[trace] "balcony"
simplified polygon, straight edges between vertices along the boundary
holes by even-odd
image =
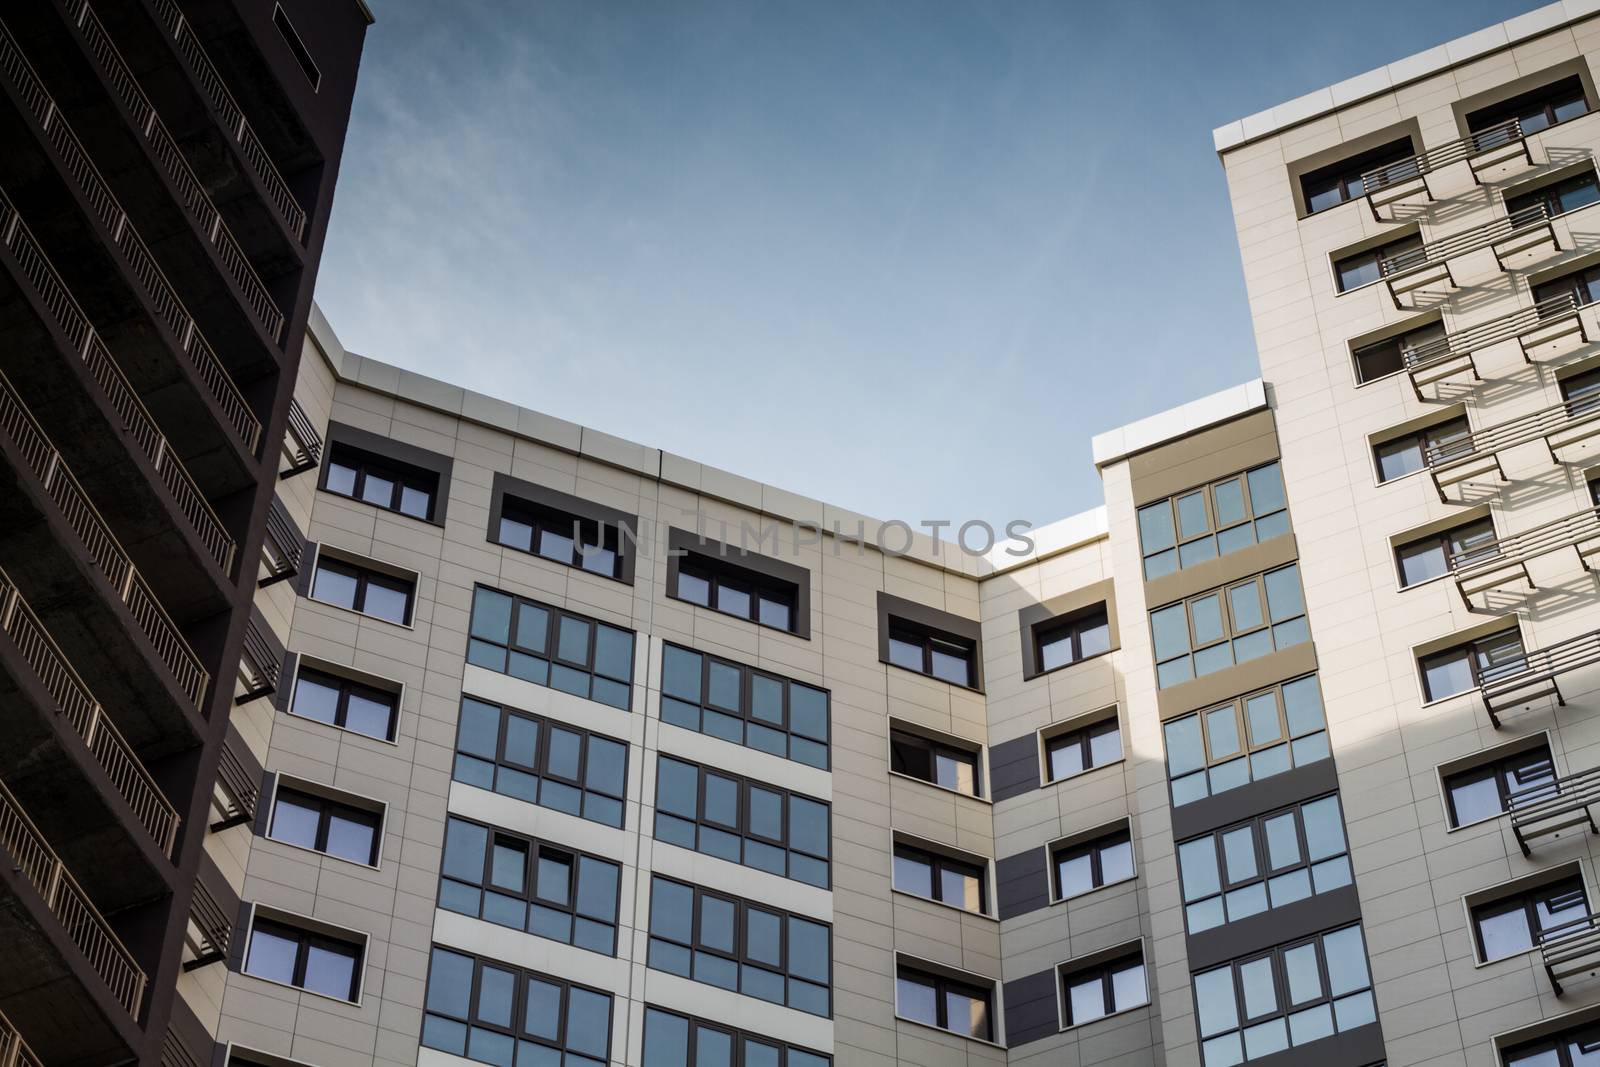
[[[210,859],[203,858],[193,887],[186,936],[184,970],[191,971],[227,960],[233,928],[239,909],[239,900]]]
[[[254,821],[259,800],[259,771],[253,773],[239,753],[240,749],[248,752],[243,740],[234,736],[230,726],[230,733],[223,745],[219,762],[213,807],[218,816],[210,825],[211,831],[220,831]]]
[[[0,1015],[0,1067],[43,1067],[42,1062],[28,1046],[17,1029],[4,1015]]]
[[[1565,706],[1565,699],[1558,683],[1560,675],[1600,663],[1600,629],[1558,642],[1540,649],[1528,649],[1522,656],[1482,670],[1479,676],[1479,690],[1492,723],[1497,730],[1500,726],[1499,712],[1516,705],[1524,705],[1541,697],[1554,696],[1559,706]]]
[[[1416,309],[1416,304],[1402,304],[1402,297],[1414,298],[1430,286],[1446,283],[1452,288],[1459,288],[1451,264],[1453,260],[1483,250],[1491,250],[1498,270],[1506,271],[1506,259],[1532,251],[1548,243],[1559,252],[1560,246],[1548,209],[1542,204],[1536,204],[1505,218],[1497,219],[1380,260],[1379,269],[1397,310]]]
[[[1600,399],[1583,398],[1564,402],[1495,425],[1470,432],[1463,437],[1429,447],[1423,457],[1442,502],[1450,502],[1446,491],[1495,472],[1502,481],[1509,481],[1500,462],[1500,455],[1504,450],[1542,440],[1553,463],[1561,463],[1559,451],[1600,435]]]
[[[1600,972],[1600,916],[1588,915],[1581,919],[1539,932],[1537,936],[1540,954],[1554,993],[1558,998],[1565,993],[1564,983],[1578,977],[1592,977]]]
[[[243,704],[271,694],[276,690],[281,672],[282,653],[276,654],[256,618],[252,617],[247,624],[239,664],[235,703]]]
[[[292,398],[282,451],[282,460],[286,465],[280,469],[280,478],[286,479],[313,469],[319,465],[323,446],[323,441],[298,399]]]
[[[1576,335],[1582,343],[1588,343],[1587,328],[1580,313],[1588,304],[1580,303],[1575,293],[1563,293],[1534,305],[1479,323],[1463,327],[1417,346],[1403,348],[1401,355],[1418,400],[1426,403],[1423,386],[1437,384],[1468,373],[1475,382],[1481,380],[1473,358],[1474,354],[1504,341],[1517,340],[1525,363],[1533,363],[1529,345],[1540,347],[1558,344]]]
[[[1430,203],[1437,199],[1429,181],[1429,177],[1460,163],[1466,163],[1475,185],[1482,185],[1482,173],[1524,157],[1528,166],[1534,165],[1520,121],[1515,118],[1366,172],[1362,176],[1363,188],[1368,205],[1376,222],[1395,221],[1393,208],[1422,194]],[[1385,219],[1381,212],[1383,208],[1390,208],[1390,219]]]
[[[1509,808],[1513,832],[1524,857],[1531,857],[1531,843],[1542,838],[1559,835],[1562,831],[1576,827],[1586,827],[1592,833],[1600,833],[1590,811],[1591,806],[1600,802],[1600,767],[1595,767],[1559,778],[1554,778],[1510,795]]]
[[[1600,551],[1600,507],[1591,507],[1575,513],[1448,556],[1447,565],[1467,608],[1474,608],[1471,597],[1514,584],[1525,584],[1530,591],[1537,588],[1527,567],[1528,561],[1569,547],[1575,549],[1579,564],[1586,571],[1592,571],[1587,559]]]
[[[296,576],[302,563],[304,542],[280,498],[274,494],[268,512],[259,573],[258,585],[264,587]]]

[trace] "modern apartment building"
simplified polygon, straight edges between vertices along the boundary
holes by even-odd
[[[315,445],[292,397],[368,16],[361,0],[12,0],[0,7],[0,472],[0,834],[0,1064],[208,1064],[216,1040],[178,993],[194,929],[225,935],[232,890],[207,848],[230,782],[247,787],[250,742],[241,737],[232,680],[241,656],[261,647],[266,626],[252,611],[278,475]]]

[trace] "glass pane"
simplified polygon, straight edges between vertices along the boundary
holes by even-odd
[[[902,974],[896,980],[896,1001],[897,1011],[902,1017],[929,1025],[937,1025],[937,999],[935,987],[929,982]]]
[[[1424,659],[1421,664],[1426,698],[1430,700],[1436,700],[1472,689],[1475,685],[1467,649],[1457,649]]]
[[[1204,1037],[1235,1029],[1239,1024],[1239,1020],[1232,968],[1227,966],[1196,975],[1193,980],[1200,1034]]]
[[[1087,768],[1084,763],[1084,747],[1081,735],[1073,734],[1065,737],[1053,739],[1047,745],[1050,768],[1050,781],[1056,781],[1080,773]]]
[[[469,1003],[474,963],[473,958],[434,947],[432,954],[425,1005],[428,1011],[442,1013],[464,1019],[468,1017]]]
[[[330,461],[327,468],[325,487],[328,491],[341,495],[354,496],[357,472],[354,468],[334,461]]]
[[[353,575],[344,573],[324,565],[318,565],[313,582],[312,597],[323,602],[346,608],[355,608],[358,579]]]
[[[612,678],[630,680],[632,676],[633,644],[633,635],[623,630],[602,624],[597,624],[593,668],[596,673]]]
[[[709,666],[709,676],[708,695],[709,703],[721,708],[736,712],[742,710],[742,681],[743,675],[739,668],[713,660]]]
[[[1286,503],[1279,464],[1273,463],[1248,472],[1247,477],[1249,486],[1252,512],[1255,516],[1259,517],[1284,508]]]
[[[1203,713],[1211,757],[1214,761],[1228,757],[1242,751],[1238,731],[1237,720],[1233,706],[1229,705]]]
[[[1186,842],[1177,846],[1184,900],[1191,901],[1218,893],[1220,885],[1215,843],[1213,837],[1207,836],[1197,840]]]
[[[954,990],[945,990],[946,1013],[953,1031],[964,1035],[986,1039],[990,1036],[987,999],[970,995]]]
[[[1213,500],[1215,507],[1218,527],[1228,526],[1243,520],[1245,513],[1243,482],[1236,478],[1213,486]]]
[[[1092,766],[1102,766],[1123,758],[1120,737],[1120,725],[1114,722],[1103,726],[1092,728],[1089,734],[1090,762]]]
[[[1312,862],[1345,852],[1346,848],[1343,824],[1337,798],[1331,796],[1303,805],[1301,812],[1304,825],[1308,857]]]
[[[1320,690],[1313,675],[1283,684],[1281,690],[1290,736],[1296,737],[1321,729],[1325,726]]]
[[[892,664],[920,673],[924,670],[922,645],[891,634],[889,645],[889,659]]]
[[[1268,884],[1272,907],[1281,907],[1312,895],[1310,871],[1303,867],[1270,879]]]
[[[929,899],[933,897],[932,867],[927,860],[919,856],[896,852],[893,858],[893,885],[896,889]]]
[[[1292,1042],[1298,1045],[1326,1037],[1334,1033],[1329,1004],[1322,1004],[1314,1008],[1293,1014],[1289,1018]]]
[[[701,696],[701,680],[702,658],[700,654],[669,645],[663,649],[663,669],[662,692],[667,695],[698,704]]]
[[[751,614],[750,605],[751,600],[749,591],[739,586],[719,583],[716,590],[716,610],[743,618],[749,618]]]
[[[647,1008],[645,1014],[645,1025],[643,1043],[643,1062],[650,1067],[688,1067],[688,1043],[689,1021],[684,1017],[663,1012],[653,1008]]]
[[[791,794],[788,801],[789,814],[788,841],[790,847],[814,856],[825,857],[829,856],[828,833],[828,805],[799,796]]]
[[[789,699],[790,729],[796,734],[819,741],[826,741],[828,737],[828,697],[825,692],[793,682],[789,687]]]
[[[297,952],[297,942],[291,938],[259,927],[254,930],[250,939],[248,955],[244,969],[246,973],[288,984],[293,981]]]
[[[384,508],[390,508],[393,500],[395,484],[392,480],[370,472],[366,476],[362,485],[361,494],[361,499]]]
[[[568,995],[566,1038],[566,1049],[599,1057],[605,1057],[609,1044],[611,998],[606,995],[571,986]]]
[[[1398,440],[1379,445],[1374,448],[1378,469],[1380,482],[1390,481],[1422,469],[1424,465],[1420,440],[1412,435]]]
[[[584,665],[589,664],[589,647],[591,628],[591,623],[568,616],[561,616],[558,625],[557,656],[569,662]]]
[[[1075,981],[1069,979],[1068,994],[1070,1016],[1068,1021],[1073,1025],[1079,1025],[1102,1017],[1106,1014],[1104,985],[1100,976],[1096,975],[1092,978]]]
[[[745,941],[744,950],[746,957],[754,961],[776,967],[781,965],[783,917],[756,907],[748,907],[745,912]]]
[[[1111,974],[1113,1008],[1117,1011],[1123,1011],[1146,1003],[1148,999],[1143,962],[1115,971]]]
[[[1293,565],[1270,572],[1264,576],[1264,581],[1271,620],[1277,622],[1303,615],[1305,611],[1297,565]]]
[[[1441,541],[1434,539],[1422,543],[1404,546],[1396,550],[1402,586],[1411,586],[1445,574],[1447,569],[1445,549]]]
[[[1228,880],[1230,884],[1237,884],[1255,878],[1258,874],[1253,832],[1250,827],[1241,827],[1221,835],[1222,849],[1226,864]]]
[[[1259,590],[1255,582],[1251,582],[1244,585],[1232,587],[1229,591],[1229,599],[1233,622],[1233,632],[1238,635],[1261,627],[1265,622],[1262,612]]]
[[[524,602],[518,602],[516,614],[516,631],[515,644],[520,648],[542,655],[548,655],[548,630],[550,613],[547,609]]]
[[[1100,855],[1103,884],[1109,885],[1132,878],[1134,874],[1134,865],[1131,841],[1122,841],[1100,849]]]
[[[512,1026],[512,1009],[517,976],[512,972],[484,965],[480,970],[475,1016],[475,1020],[504,1027]]]
[[[1279,1009],[1273,971],[1272,958],[1267,956],[1241,964],[1238,969],[1243,999],[1244,1016],[1246,1020],[1256,1019],[1275,1012]]]
[[[361,609],[363,613],[373,617],[403,625],[408,621],[410,594],[410,587],[391,584],[369,577]]]
[[[1269,870],[1280,870],[1299,864],[1301,860],[1299,840],[1293,813],[1286,813],[1266,820],[1263,824],[1267,848]]]
[[[296,683],[291,709],[294,714],[321,722],[332,724],[336,722],[340,691],[338,687],[326,684],[307,675],[302,675]]]
[[[1198,536],[1209,531],[1211,527],[1205,504],[1204,491],[1187,494],[1176,499],[1176,507],[1178,516],[1180,537],[1184,539]]]
[[[1248,1028],[1243,1031],[1247,1058],[1253,1059],[1286,1049],[1289,1043],[1286,1020],[1282,1018],[1275,1018]]]
[[[390,739],[393,734],[393,706],[390,700],[380,699],[363,691],[351,690],[346,707],[345,728],[378,739]]]
[[[749,788],[749,831],[752,835],[775,841],[783,841],[783,795],[752,784]]]
[[[327,841],[327,853],[362,864],[371,864],[375,861],[376,822],[356,815],[335,811],[330,814]]]
[[[965,686],[970,685],[972,680],[970,663],[972,653],[970,649],[934,639],[930,639],[931,671],[933,676],[950,683]]]
[[[663,757],[658,760],[657,783],[657,805],[659,809],[691,819],[696,818],[697,810],[699,773],[697,768],[692,765]]]
[[[353,996],[359,950],[313,942],[307,951],[305,963],[305,978],[303,986],[306,990],[347,1000]]]
[[[734,902],[703,893],[699,899],[699,927],[698,936],[699,944],[712,949],[732,954],[736,945],[736,906]]]
[[[732,829],[739,828],[739,782],[711,773],[704,775],[704,820]]]
[[[1143,554],[1147,556],[1176,545],[1171,509],[1166,501],[1139,508],[1138,519]]]
[[[1239,1032],[1235,1032],[1204,1041],[1202,1045],[1204,1067],[1232,1067],[1242,1062],[1241,1040]]]
[[[274,807],[269,834],[273,839],[315,850],[321,809],[307,801],[302,801],[288,795],[280,794]]]
[[[1282,727],[1279,719],[1276,696],[1270,692],[1246,699],[1245,708],[1251,742],[1252,746],[1259,746],[1278,741],[1282,736]]]
[[[1240,889],[1228,892],[1225,897],[1229,921],[1237,921],[1243,918],[1263,912],[1268,909],[1268,896],[1265,883],[1257,882]]]
[[[941,868],[940,899],[945,903],[974,912],[981,912],[983,908],[981,876],[976,872],[961,865],[947,864]]]
[[[1298,1004],[1317,999],[1323,995],[1322,981],[1318,964],[1315,944],[1307,943],[1287,950],[1283,955],[1284,969],[1288,984],[1289,1000],[1291,1004]]]
[[[1252,779],[1259,780],[1283,773],[1291,768],[1289,746],[1280,745],[1255,752],[1250,757]]]
[[[602,737],[592,736],[588,739],[584,780],[585,788],[614,796],[620,796],[625,792],[626,762],[627,749],[625,745]]]
[[[819,983],[829,982],[830,962],[829,929],[824,925],[793,917],[788,920],[788,974]]]
[[[1518,905],[1513,908],[1495,913],[1481,913],[1474,916],[1484,957],[1487,962],[1528,950],[1534,945],[1525,907]]]
[[[758,597],[758,607],[757,620],[763,625],[783,630],[790,630],[792,626],[792,609],[787,600],[762,592]]]
[[[1222,639],[1226,634],[1223,621],[1220,597],[1216,593],[1194,600],[1190,606],[1196,648]]]
[[[1151,622],[1157,660],[1166,660],[1189,651],[1189,633],[1183,605],[1177,604],[1151,613]]]
[[[752,673],[751,678],[751,701],[750,714],[755,719],[781,726],[783,721],[783,699],[784,687],[781,681],[764,675]]]
[[[401,493],[400,510],[404,513],[418,518],[427,519],[431,508],[431,493],[427,490],[407,485],[402,488]]]
[[[680,599],[702,605],[709,605],[710,591],[710,583],[705,577],[680,570],[677,577],[676,596]]]
[[[1164,725],[1168,771],[1170,776],[1174,777],[1197,770],[1204,766],[1204,755],[1198,716],[1188,716],[1182,719],[1169,722]]]
[[[550,726],[547,732],[547,771],[557,777],[570,780],[578,780],[583,743],[582,735],[560,727]]]
[[[1071,855],[1064,855],[1057,860],[1058,889],[1063,898],[1071,897],[1087,892],[1093,888],[1092,867],[1092,857],[1088,852]]]

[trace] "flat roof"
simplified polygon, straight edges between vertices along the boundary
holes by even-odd
[[[1097,467],[1103,467],[1132,455],[1269,406],[1262,378],[1257,378],[1094,436],[1092,440],[1093,460]]]
[[[1438,73],[1442,71],[1578,21],[1600,12],[1600,0],[1559,0],[1513,18],[1227,124],[1213,130],[1214,147],[1219,154],[1242,145]]]

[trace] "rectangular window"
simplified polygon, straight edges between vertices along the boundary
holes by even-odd
[[[553,977],[436,946],[432,950],[425,997],[421,1045],[501,1067],[559,1064],[563,1067],[606,1067],[611,1055],[612,997],[608,994]]]
[[[1526,666],[1526,656],[1519,629],[1513,628],[1503,632],[1463,643],[1454,647],[1420,658],[1419,664],[1425,700],[1431,702],[1466,692],[1493,681],[1523,671]]]
[[[662,755],[658,757],[655,828],[656,839],[823,888],[830,886],[830,806],[824,802]]]
[[[305,75],[314,91],[320,87],[320,72],[310,52],[288,18],[280,3],[274,6],[273,22],[289,49],[297,64]]]
[[[831,928],[826,924],[658,876],[651,877],[649,967],[826,1018],[831,1016]]]
[[[1349,255],[1334,261],[1334,269],[1337,291],[1341,293],[1349,292],[1377,281],[1383,276],[1382,262],[1405,253],[1420,251],[1423,247],[1423,242],[1419,234],[1412,234],[1392,242]]]
[[[387,741],[395,740],[398,714],[398,694],[312,668],[301,666],[288,708],[290,714]]]
[[[1506,897],[1476,905],[1470,911],[1478,958],[1482,962],[1491,962],[1531,950],[1538,946],[1540,935],[1558,937],[1586,929],[1590,910],[1582,878],[1576,875]]]
[[[1113,715],[1108,718],[1071,731],[1046,737],[1044,741],[1047,782],[1055,782],[1078,775],[1092,769],[1120,761],[1123,757],[1119,720]]]
[[[1600,405],[1600,369],[1574,375],[1561,379],[1559,385],[1569,415],[1573,417],[1595,411]]]
[[[956,685],[971,688],[975,687],[976,643],[970,639],[890,617],[889,662],[893,665]]]
[[[478,585],[474,593],[467,656],[468,663],[628,711],[631,706],[631,683],[634,655],[634,633],[579,614]]]
[[[398,625],[410,625],[415,591],[415,581],[340,560],[320,556],[317,560],[310,593],[312,599]]]
[[[831,1067],[832,1057],[795,1046],[783,1044],[769,1037],[734,1030],[724,1025],[648,1006],[645,1010],[642,1067]]]
[[[896,986],[896,1012],[901,1017],[962,1036],[993,1041],[993,987],[973,984],[901,964],[897,969]]]
[[[801,633],[798,611],[801,598],[798,584],[741,565],[725,557],[688,552],[678,562],[673,581],[669,583],[668,596],[786,632]]]
[[[1508,1048],[1499,1055],[1505,1067],[1593,1067],[1600,1054],[1600,1024],[1586,1023],[1563,1031],[1558,1034]]]
[[[348,940],[310,931],[282,921],[258,917],[253,921],[243,969],[246,974],[349,1002],[355,1002],[359,995],[364,946],[359,940]]]
[[[1323,704],[1315,675],[1308,675],[1199,713],[1169,720],[1163,726],[1173,806],[1180,806],[1328,758],[1330,754]]]
[[[1405,370],[1407,353],[1418,353],[1412,359],[1421,359],[1447,337],[1442,322],[1433,322],[1425,326],[1354,349],[1353,355],[1358,383],[1364,384]]]
[[[939,902],[977,914],[987,914],[987,898],[985,872],[982,866],[953,858],[933,850],[896,843],[893,854],[893,888],[899,891]]]
[[[1532,288],[1532,296],[1536,305],[1544,305],[1551,300],[1556,302],[1548,308],[1540,307],[1541,315],[1561,315],[1574,307],[1584,307],[1600,299],[1600,265],[1575,272],[1544,282]]]
[[[1300,179],[1306,214],[1313,214],[1363,196],[1365,191],[1361,175],[1391,164],[1388,180],[1392,182],[1415,176],[1418,170],[1411,158],[1416,153],[1411,138],[1407,136],[1303,175]]]
[[[1499,816],[1508,811],[1512,799],[1524,794],[1540,795],[1552,792],[1556,776],[1553,760],[1547,744],[1542,743],[1536,747],[1453,773],[1442,779],[1449,822],[1452,828],[1459,828]]]
[[[1188,931],[1195,934],[1353,884],[1343,818],[1337,795],[1331,795],[1262,816],[1179,844],[1177,852]]]
[[[530,553],[564,566],[575,567],[610,578],[618,578],[621,572],[622,540],[618,526],[566,512],[552,506],[524,500],[506,493],[502,498],[498,528],[493,539],[503,546]]]
[[[623,826],[628,749],[625,742],[469,697],[462,698],[453,772],[454,780],[615,827]]]
[[[1465,116],[1468,130],[1477,133],[1514,119],[1519,121],[1523,135],[1535,133],[1557,124],[1586,114],[1589,109],[1581,79],[1573,75],[1471,113]]]
[[[439,483],[439,474],[345,444],[336,442],[324,467],[322,488],[326,491],[394,512],[427,521],[433,520]]]
[[[1144,959],[1140,951],[1110,961],[1079,969],[1073,969],[1071,963],[1062,965],[1063,1023],[1068,1029],[1149,1004]]]
[[[1034,635],[1037,652],[1036,663],[1041,674],[1109,652],[1111,643],[1107,608],[1103,604],[1087,612],[1061,621],[1052,620],[1035,628]]]
[[[1238,1064],[1373,1023],[1377,1018],[1363,936],[1359,924],[1336,930],[1194,975],[1193,984],[1203,1063],[1208,1067]]]
[[[661,719],[670,723],[825,770],[829,768],[830,702],[828,691],[669,643],[663,647]]]
[[[941,742],[922,735],[890,728],[890,770],[919,779],[942,788],[972,796],[981,796],[980,756],[976,750],[955,744]]]
[[[1130,833],[1124,828],[1099,838],[1067,847],[1053,848],[1051,853],[1055,895],[1058,900],[1069,899],[1103,887],[1134,879],[1134,860]]]
[[[1541,187],[1523,195],[1507,198],[1505,204],[1508,217],[1515,223],[1522,224],[1533,221],[1539,217],[1555,217],[1600,201],[1600,183],[1593,169]]]
[[[1441,462],[1471,449],[1470,431],[1466,417],[1460,416],[1375,444],[1373,448],[1378,481],[1384,483],[1424,469],[1430,462]]]
[[[1410,587],[1445,575],[1454,569],[1471,564],[1476,558],[1489,555],[1483,549],[1495,541],[1495,533],[1491,518],[1485,518],[1401,544],[1394,549],[1401,588]]]
[[[1288,533],[1290,526],[1279,462],[1274,462],[1137,509],[1146,581],[1152,580]]]
[[[1168,688],[1308,641],[1310,637],[1297,564],[1292,564],[1236,584],[1158,609],[1150,613],[1159,688]]]
[[[377,866],[381,846],[382,813],[280,785],[275,792],[271,817],[267,836],[278,841],[368,866]]]
[[[620,865],[595,856],[542,843],[516,834],[452,816],[447,819],[438,901],[439,907],[609,956],[615,955],[620,878]]]

